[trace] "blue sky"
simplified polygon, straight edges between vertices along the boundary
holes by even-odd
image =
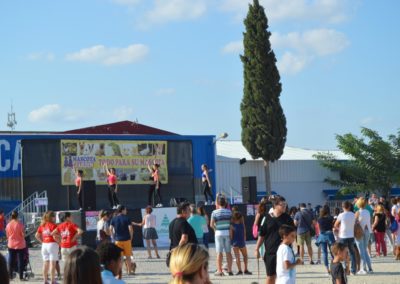
[[[247,11],[247,0],[76,0],[62,1],[40,0],[34,1],[6,0],[0,2],[0,85],[1,105],[0,130],[6,130],[7,115],[12,100],[18,123],[15,130],[47,130],[60,131],[125,120],[136,120],[140,123],[182,134],[211,135],[228,132],[231,140],[240,140],[240,106],[243,85],[242,66],[239,58],[242,48],[243,19]],[[277,56],[283,89],[281,100],[287,119],[289,146],[317,149],[332,149],[336,147],[335,134],[359,133],[361,126],[373,128],[386,137],[399,129],[400,82],[398,76],[400,61],[400,34],[399,1],[333,0],[261,0],[269,20],[272,46]]]

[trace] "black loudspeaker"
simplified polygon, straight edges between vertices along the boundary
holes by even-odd
[[[82,182],[83,204],[83,210],[87,211],[91,211],[96,210],[96,182],[93,180],[85,180],[83,181]]]
[[[171,198],[170,202],[170,206],[172,207],[176,207],[181,203],[187,201],[187,199],[186,198],[178,197],[173,198],[175,197]]]
[[[258,203],[257,202],[257,185],[256,178],[255,176],[252,176],[248,177],[242,177],[242,189],[243,203],[254,204]]]

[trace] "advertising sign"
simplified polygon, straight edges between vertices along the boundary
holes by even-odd
[[[152,214],[156,216],[156,230],[158,235],[157,246],[160,247],[169,247],[170,245],[169,234],[169,225],[172,220],[176,217],[177,213],[177,212],[176,208],[170,208],[154,208]],[[142,217],[146,215],[145,209],[140,210],[142,211]],[[146,246],[146,242],[144,242],[144,246]]]
[[[61,140],[61,157],[62,185],[74,185],[76,170],[83,170],[83,180],[95,180],[97,184],[107,184],[107,179],[106,166],[109,168],[115,168],[118,180],[118,184],[151,184],[150,173],[147,166],[156,163],[160,165],[159,172],[161,183],[168,183],[167,154],[167,141],[127,141],[105,140]]]
[[[85,213],[86,231],[97,231],[97,226],[98,216],[99,212],[97,211],[86,211]]]

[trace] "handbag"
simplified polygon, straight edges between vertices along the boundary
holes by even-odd
[[[256,239],[258,238],[258,228],[257,224],[253,224],[252,230],[252,234],[255,240]]]
[[[354,227],[354,235],[355,239],[359,240],[360,239],[362,238],[364,234],[364,230],[363,229],[358,221],[356,221]]]

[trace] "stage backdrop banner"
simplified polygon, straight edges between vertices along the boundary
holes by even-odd
[[[60,144],[61,148],[61,173],[62,185],[74,185],[75,175],[75,170],[83,170],[83,180],[95,180],[97,184],[107,184],[107,175],[104,168],[105,164],[109,168],[115,168],[118,179],[118,184],[151,184],[149,169],[147,168],[148,162],[152,166],[154,162],[160,164],[159,172],[161,183],[168,183],[167,154],[167,141],[147,141],[103,140],[61,140]]]
[[[167,208],[153,208],[153,210],[152,214],[156,216],[156,230],[158,235],[157,246],[160,247],[169,247],[170,245],[169,232],[169,225],[172,220],[176,218],[177,212],[176,208],[174,207],[171,207]],[[146,214],[145,209],[141,209],[142,214],[142,218]],[[146,243],[144,240],[144,245],[146,248]]]

